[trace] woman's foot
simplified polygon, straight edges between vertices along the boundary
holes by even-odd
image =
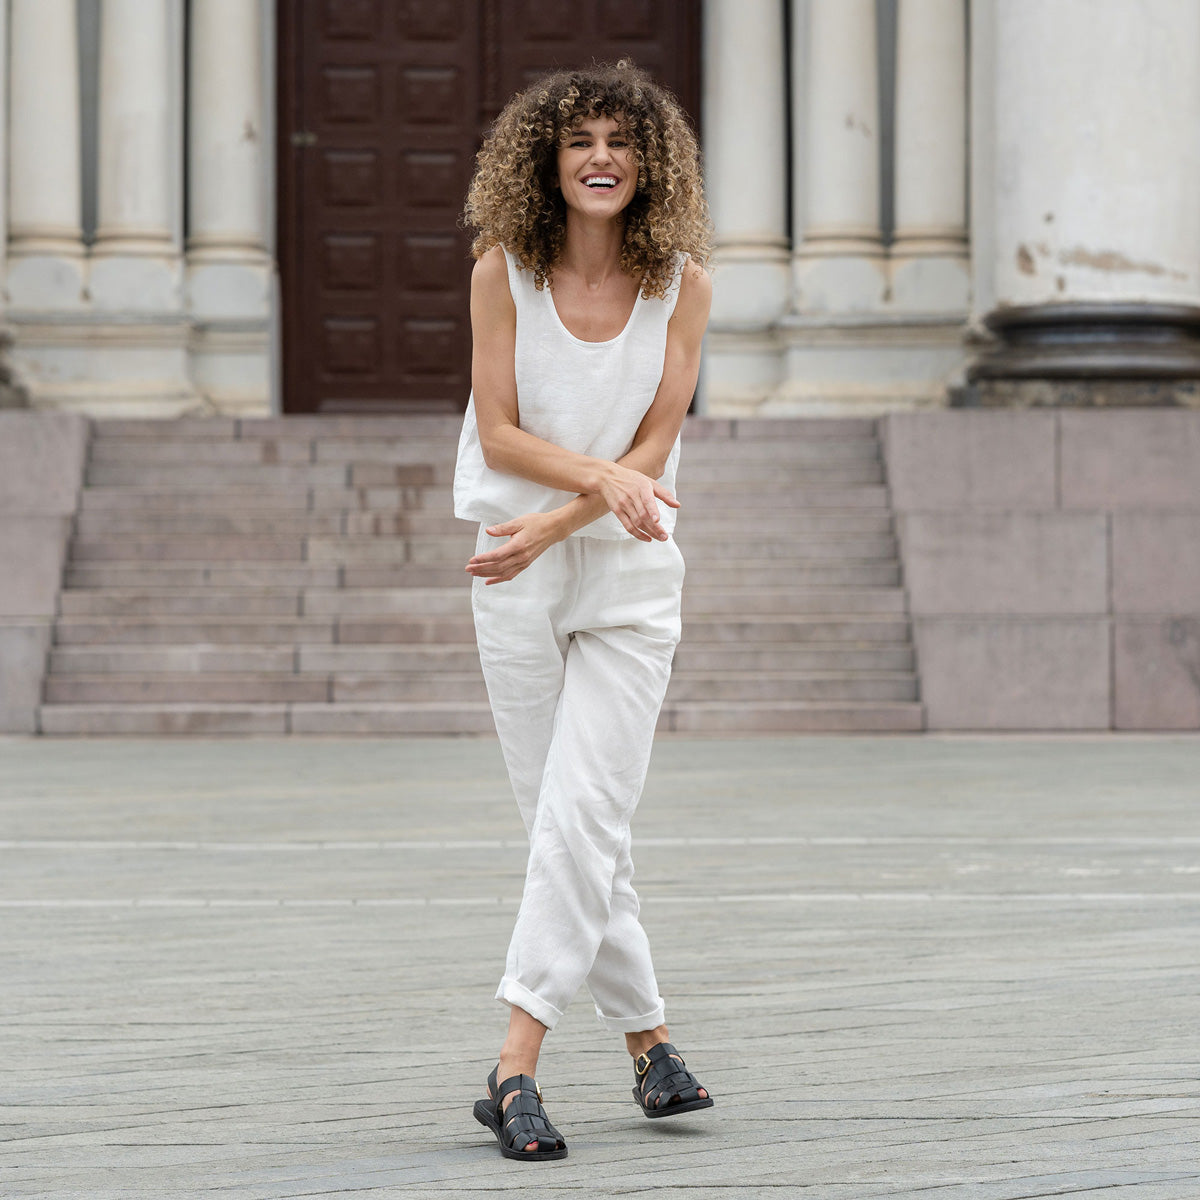
[[[567,1156],[566,1144],[561,1134],[550,1122],[541,1101],[540,1089],[532,1076],[522,1071],[501,1079],[499,1064],[487,1081],[488,1099],[476,1101],[473,1114],[478,1121],[491,1129],[497,1138],[503,1156],[520,1160],[540,1161],[561,1159]]]
[[[627,1049],[636,1062],[654,1046],[663,1043],[669,1043],[669,1032],[665,1024],[654,1029],[625,1034]],[[670,1100],[670,1095],[659,1095],[651,1107],[658,1107]],[[702,1087],[698,1087],[698,1098],[707,1099],[709,1093]],[[682,1069],[684,1064],[682,1059],[676,1052],[669,1056],[677,1061]]]
[[[524,1075],[534,1078],[536,1067],[536,1057],[531,1061],[527,1058],[522,1062],[506,1056],[502,1053],[495,1075],[498,1084],[501,1084],[513,1076]],[[505,1096],[502,1101],[502,1113],[506,1113],[510,1105],[519,1093],[515,1091]],[[537,1152],[538,1142],[534,1141],[524,1148],[526,1152]],[[489,1099],[495,1099],[491,1082],[489,1077],[487,1092]]]

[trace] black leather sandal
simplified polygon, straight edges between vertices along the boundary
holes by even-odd
[[[544,1161],[561,1159],[567,1157],[567,1147],[561,1135],[549,1121],[541,1102],[541,1093],[535,1079],[523,1074],[509,1077],[501,1084],[497,1083],[498,1065],[490,1074],[488,1081],[491,1098],[477,1100],[472,1111],[475,1119],[492,1130],[496,1136],[502,1155],[516,1160]],[[503,1104],[504,1098],[514,1091],[519,1093],[505,1110]],[[538,1142],[538,1150],[530,1151],[524,1148],[534,1141]]]
[[[649,1051],[638,1056],[634,1064],[636,1084],[633,1090],[633,1096],[649,1119],[684,1113],[712,1107],[714,1102],[711,1093],[703,1098],[698,1094],[701,1086],[695,1076],[687,1069],[681,1058],[673,1058],[679,1053],[670,1042],[664,1042],[652,1046]],[[662,1097],[670,1097],[663,1103],[658,1103]]]

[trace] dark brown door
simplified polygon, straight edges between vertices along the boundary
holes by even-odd
[[[417,412],[461,410],[470,390],[469,237],[457,224],[482,134],[507,98],[543,70],[629,55],[675,92],[694,119],[698,118],[700,0],[279,0],[278,244],[283,310],[283,400],[285,412]]]

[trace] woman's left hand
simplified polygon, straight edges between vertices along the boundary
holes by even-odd
[[[486,532],[492,537],[509,536],[509,542],[471,558],[466,568],[468,573],[485,579],[486,586],[511,580],[541,555],[549,547],[566,536],[560,518],[554,513],[529,513],[500,524],[487,527]]]

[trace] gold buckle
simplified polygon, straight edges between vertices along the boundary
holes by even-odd
[[[635,1072],[639,1077],[644,1076],[651,1066],[651,1061],[646,1053],[639,1055],[635,1061]]]
[[[539,1085],[535,1078],[535,1089],[539,1103],[543,1103],[543,1099],[542,1092]]]

